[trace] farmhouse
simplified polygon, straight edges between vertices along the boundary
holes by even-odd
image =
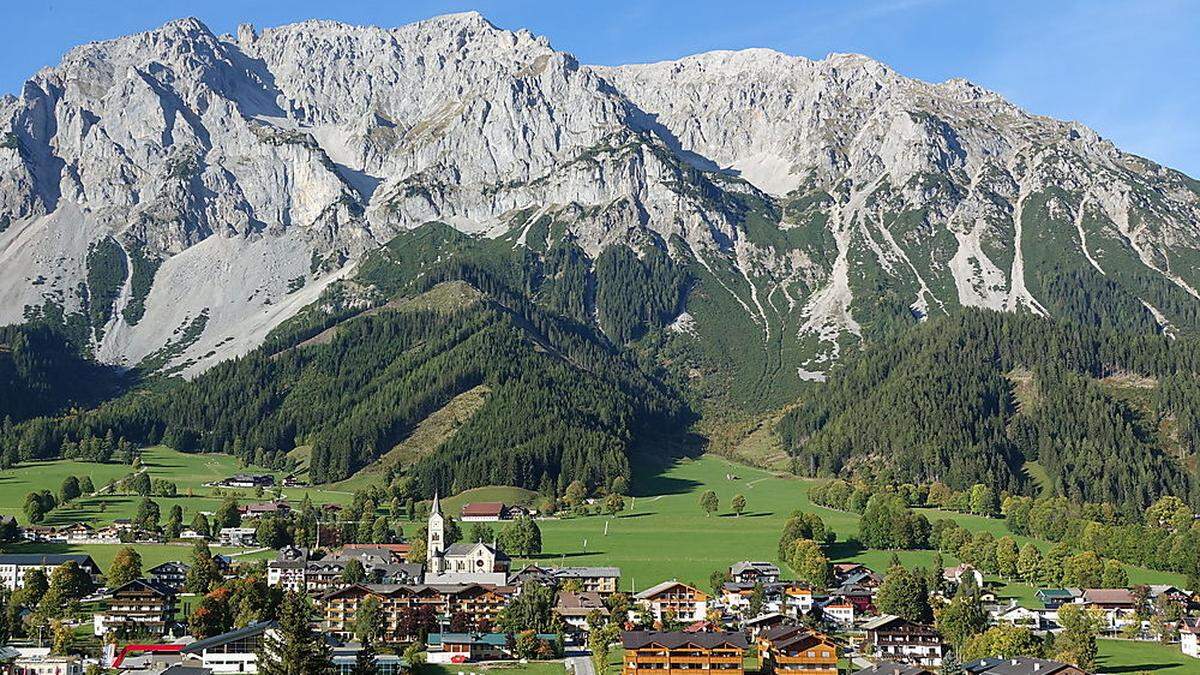
[[[211,485],[217,487],[250,488],[251,489],[261,487],[265,488],[271,487],[275,484],[275,480],[273,476],[266,474],[251,474],[239,473],[225,479],[212,483]]]
[[[636,594],[635,599],[639,605],[649,610],[655,621],[660,623],[669,615],[682,622],[704,621],[707,616],[709,596],[697,589],[678,581],[665,581]]]
[[[510,519],[506,505],[502,502],[471,502],[463,505],[460,515],[460,520],[464,522],[492,522]]]
[[[718,670],[728,675],[744,675],[743,659],[748,646],[746,636],[739,632],[703,632],[697,633],[636,631],[622,633],[621,638],[624,654],[622,675],[637,675],[641,671],[652,671],[657,675],[669,675],[696,670]]]

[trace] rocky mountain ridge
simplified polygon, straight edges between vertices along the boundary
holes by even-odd
[[[833,358],[877,325],[972,306],[1052,315],[1073,312],[1057,281],[1064,272],[1094,271],[1096,287],[1137,300],[1165,331],[1191,331],[1200,295],[1200,183],[1124,152],[1081,125],[1028,115],[995,94],[959,79],[935,85],[909,79],[866,57],[836,54],[818,62],[761,49],[703,54],[671,62],[613,67],[589,67],[526,31],[506,31],[469,12],[389,29],[315,21],[218,37],[196,19],[183,19],[146,33],[78,47],[0,106],[0,324],[38,317],[62,321],[87,336],[100,360],[129,366],[146,362],[191,374],[254,348],[276,326],[319,299],[331,284],[354,276],[358,260],[400,233],[436,220],[478,237],[511,238],[515,247],[532,247],[532,236],[574,240],[592,260],[609,246],[658,246],[690,269],[696,282],[673,327],[677,335],[727,352],[752,352],[763,382],[821,378]]]

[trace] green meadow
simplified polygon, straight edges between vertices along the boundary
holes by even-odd
[[[1104,674],[1127,673],[1152,673],[1166,675],[1182,675],[1200,672],[1200,660],[1182,654],[1179,644],[1162,644],[1154,642],[1133,641],[1114,639],[1099,639],[1097,643],[1098,650],[1096,672]]]
[[[720,457],[708,455],[693,459],[682,459],[661,467],[636,467],[631,499],[627,500],[627,510],[616,517],[601,516],[571,517],[541,521],[544,553],[531,562],[574,565],[615,565],[622,568],[622,589],[638,591],[663,580],[675,578],[705,587],[710,573],[739,560],[756,559],[778,562],[777,541],[786,519],[795,509],[816,512],[837,535],[837,542],[829,548],[830,557],[837,561],[857,561],[883,572],[894,553],[905,566],[930,566],[935,552],[862,550],[847,542],[858,533],[858,515],[817,506],[808,501],[808,488],[817,482],[734,463]],[[927,509],[923,511],[929,519],[950,518],[971,530],[986,530],[1000,536],[1008,533],[1003,520]],[[1129,566],[1130,579],[1135,583],[1183,583],[1182,576]],[[1009,583],[1001,585],[999,593],[1029,606],[1037,606],[1032,586],[1018,582]],[[721,506],[719,512],[706,517],[699,505],[700,494],[709,488],[718,494]],[[740,517],[731,512],[729,504],[738,493],[746,497],[747,508]],[[958,562],[953,556],[943,555],[947,566]],[[1041,548],[1049,548],[1049,542],[1035,541]]]
[[[162,445],[142,450],[141,463],[152,479],[164,479],[175,483],[179,489],[177,497],[153,497],[159,503],[164,520],[172,505],[178,504],[183,508],[185,525],[199,511],[212,513],[224,499],[204,484],[241,472],[274,473],[257,467],[242,468],[234,457],[218,454],[189,454],[177,452]],[[130,466],[114,463],[103,464],[65,460],[56,461],[23,463],[0,473],[0,514],[14,514],[24,523],[23,505],[28,492],[46,489],[56,494],[66,476],[90,476],[98,491],[111,480],[119,479],[133,472]],[[116,519],[133,517],[141,497],[121,493],[82,497],[47,514],[44,525],[59,526],[77,522],[103,526]],[[353,495],[349,491],[315,487],[284,489],[285,499],[298,502],[307,492],[315,503],[348,503]],[[258,500],[253,490],[221,488],[224,494],[234,494],[244,501]]]
[[[858,561],[882,572],[894,554],[907,566],[930,566],[935,552],[863,550],[848,542],[858,533],[858,515],[817,506],[808,501],[808,488],[818,482],[747,466],[711,454],[666,462],[637,459],[626,511],[616,516],[564,517],[540,521],[543,537],[543,555],[522,562],[563,565],[614,565],[622,568],[624,590],[641,590],[662,580],[675,578],[706,587],[709,574],[738,560],[763,559],[777,562],[777,540],[787,518],[795,509],[816,512],[838,536],[828,553],[836,561]],[[173,504],[182,505],[186,524],[197,511],[214,511],[222,500],[203,484],[246,470],[230,456],[177,453],[161,446],[144,450],[141,461],[151,477],[176,481],[181,496],[157,499],[165,516]],[[57,461],[24,464],[0,473],[0,513],[15,514],[22,523],[25,493],[42,488],[56,491],[66,475],[90,475],[97,487],[131,472],[125,465]],[[46,524],[59,525],[81,521],[101,524],[133,515],[140,498],[127,495],[102,495],[83,498],[48,515]],[[443,498],[443,507],[453,515],[468,501],[529,502],[535,494],[512,487],[486,487]],[[986,530],[1000,537],[1008,533],[1003,520],[928,509],[922,511],[932,520],[951,518],[972,531]],[[120,546],[41,544],[16,546],[9,550],[90,553],[105,567]],[[284,497],[296,503],[307,493],[315,503],[348,503],[353,494],[341,486],[286,489]],[[187,548],[175,545],[138,546],[147,565],[187,556]],[[1000,595],[1035,607],[1034,588],[1023,583],[997,581]],[[1129,566],[1132,583],[1183,583],[1182,576]],[[709,517],[698,506],[701,492],[710,489],[717,493],[722,508]],[[738,517],[729,506],[737,494],[745,495],[748,508]],[[247,501],[257,499],[251,490],[227,490]],[[958,562],[951,556],[943,556],[947,565]],[[262,558],[270,553],[257,553],[245,559]],[[1050,543],[1034,540],[1039,547],[1048,548]]]

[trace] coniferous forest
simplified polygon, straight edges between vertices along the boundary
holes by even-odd
[[[6,421],[0,433],[0,464],[59,456],[111,457],[134,444],[162,443],[187,452],[228,452],[251,462],[289,469],[296,463],[292,449],[308,448],[308,477],[316,483],[343,480],[383,456],[427,417],[467,390],[484,385],[487,399],[438,450],[403,468],[419,490],[451,492],[491,483],[560,490],[575,477],[594,487],[629,478],[629,452],[646,430],[684,432],[710,402],[698,401],[665,328],[685,304],[694,280],[689,267],[666,253],[672,242],[648,240],[638,249],[609,247],[593,258],[546,219],[529,224],[525,246],[469,236],[436,222],[406,233],[362,261],[353,283],[335,284],[311,307],[279,326],[259,349],[188,380],[149,376],[113,399],[114,375],[88,360],[69,331],[43,321],[0,332],[0,377],[14,395],[0,401]],[[1179,338],[1161,336],[1146,311],[1089,270],[1055,270],[1038,281],[1057,319],[967,309],[948,317],[868,327],[863,350],[846,355],[826,383],[803,385],[799,399],[775,426],[797,474],[925,484],[942,483],[959,490],[981,483],[1001,493],[1033,495],[1044,489],[1078,503],[1108,503],[1130,514],[1168,493],[1191,499],[1200,429],[1200,348],[1187,331]],[[1032,466],[1049,484],[1035,485]]]

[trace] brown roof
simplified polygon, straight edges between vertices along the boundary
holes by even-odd
[[[505,506],[503,502],[475,502],[464,504],[461,512],[462,516],[494,516],[498,517],[503,513]]]
[[[1083,593],[1083,599],[1085,603],[1106,604],[1126,604],[1131,605],[1135,603],[1132,593],[1127,589],[1086,589]]]
[[[788,639],[798,634],[808,632],[809,629],[802,626],[792,625],[782,625],[766,629],[759,633],[760,638],[768,641],[772,641]]]
[[[739,632],[704,632],[690,633],[678,631],[672,632],[644,631],[621,632],[622,645],[626,649],[638,649],[643,647],[656,645],[668,648],[691,646],[709,649],[724,647],[747,649],[749,645],[745,635]]]
[[[610,612],[605,605],[602,596],[594,592],[579,592],[559,591],[554,610],[562,616],[585,616],[597,610],[604,616],[608,616]]]

